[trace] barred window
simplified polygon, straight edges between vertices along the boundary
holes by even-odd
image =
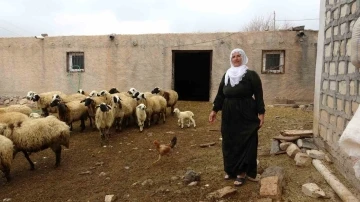
[[[263,55],[262,59],[263,59],[262,69],[262,73],[284,73],[284,63],[285,51],[281,50],[282,51],[263,51],[262,55]]]
[[[81,72],[85,71],[84,62],[84,52],[68,52],[67,54],[68,68],[67,68],[69,72]]]

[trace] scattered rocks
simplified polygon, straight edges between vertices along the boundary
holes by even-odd
[[[307,155],[307,154],[300,152],[296,154],[294,159],[296,163],[296,166],[300,166],[301,167],[306,166],[310,166],[312,161],[312,158]]]
[[[114,195],[106,195],[105,198],[105,202],[113,202],[117,200],[117,197]]]
[[[317,150],[307,150],[307,154],[312,158],[321,160],[325,159],[325,153],[321,151]]]
[[[206,198],[210,200],[214,200],[224,198],[224,197],[232,195],[236,193],[237,191],[236,189],[230,186],[227,186],[214,192],[209,193]]]
[[[287,150],[287,148],[293,143],[289,142],[283,142],[285,143],[280,143],[279,147],[280,147],[281,150]]]
[[[154,184],[153,180],[149,179],[146,180],[140,184],[143,186],[152,186]]]
[[[301,152],[299,148],[295,144],[291,143],[288,147],[286,151],[288,155],[292,158],[294,158],[297,153]]]
[[[85,171],[78,174],[81,175],[85,175],[92,174],[92,172],[90,171]]]
[[[186,184],[187,185],[191,183],[192,182],[196,181],[200,181],[200,174],[199,174],[192,170],[189,170],[185,173],[183,181],[185,185]]]
[[[285,173],[283,167],[273,166],[272,167],[268,167],[262,174],[261,180],[260,183],[260,196],[265,197],[267,197],[275,199],[280,199],[282,194],[282,188],[284,181],[284,177]]]
[[[303,184],[302,187],[302,191],[304,194],[313,198],[325,197],[325,193],[317,184],[313,183],[306,183],[308,184]]]

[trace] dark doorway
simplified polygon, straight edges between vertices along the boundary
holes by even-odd
[[[179,96],[179,100],[194,101],[209,101],[210,85],[210,76],[212,60],[212,53],[211,49],[206,51],[173,51],[172,58],[173,56],[174,82],[174,89],[178,92]]]

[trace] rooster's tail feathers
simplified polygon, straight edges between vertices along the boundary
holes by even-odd
[[[170,146],[171,148],[175,148],[173,147],[175,146],[177,142],[177,138],[178,137],[174,136],[171,141]]]

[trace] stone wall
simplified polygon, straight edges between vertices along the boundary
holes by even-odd
[[[142,91],[148,91],[157,86],[167,89],[173,88],[173,51],[180,50],[204,50],[212,52],[212,57],[210,79],[210,90],[209,101],[213,100],[216,94],[218,86],[222,76],[229,67],[229,55],[232,49],[239,47],[245,50],[249,59],[248,67],[258,72],[263,82],[265,103],[270,104],[275,97],[310,103],[313,101],[317,36],[317,31],[305,30],[305,37],[298,37],[296,31],[283,30],[274,32],[195,33],[181,34],[155,34],[133,35],[116,35],[112,41],[107,35],[91,36],[70,36],[46,37],[42,40],[31,37],[21,38],[0,38],[0,68],[1,72],[0,87],[0,96],[25,96],[28,91],[43,92],[58,90],[68,94],[74,93],[80,88],[86,91],[109,89],[115,87],[122,91],[126,91],[133,86]],[[285,50],[285,74],[261,74],[263,50]],[[77,73],[67,73],[67,61],[66,56],[67,52],[79,52],[84,52],[85,62],[85,72]]]
[[[319,120],[316,120],[314,126],[315,135],[319,137],[317,143],[325,148],[332,154],[339,169],[356,187],[360,189],[360,181],[356,179],[352,166],[353,160],[343,153],[339,148],[338,141],[346,126],[348,124],[358,107],[360,102],[360,88],[359,90],[360,78],[359,69],[355,67],[350,61],[351,50],[350,46],[353,26],[355,22],[360,15],[359,5],[360,1],[352,0],[328,0],[322,1],[323,11],[326,13],[321,13],[325,21],[324,26],[324,51],[322,55],[317,55],[322,58],[323,63],[315,68],[321,68],[321,75],[316,75],[321,77],[320,83],[317,84],[320,88],[318,99],[316,100],[318,107],[318,114]]]

